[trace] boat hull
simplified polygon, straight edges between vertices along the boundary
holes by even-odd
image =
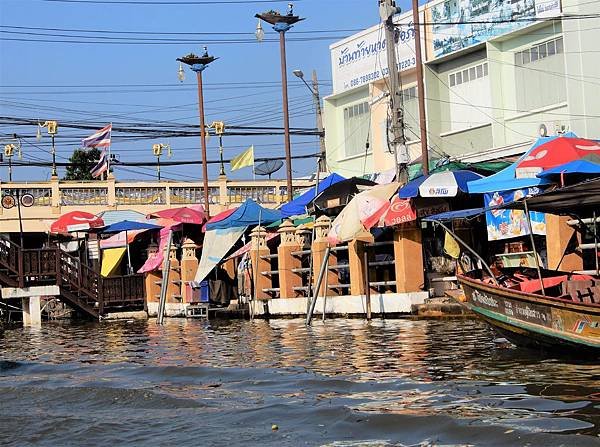
[[[600,358],[600,305],[577,303],[563,299],[545,297],[541,295],[527,293],[492,285],[461,275],[458,279],[465,293],[465,306],[492,326],[508,339],[517,345],[531,347],[551,351],[560,351],[575,355],[582,355]]]

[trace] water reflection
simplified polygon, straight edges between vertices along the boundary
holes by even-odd
[[[342,442],[354,428],[344,425],[353,420],[367,421],[373,434],[365,439],[378,440],[382,430],[393,438],[393,428],[404,423],[402,418],[423,418],[419,431],[409,424],[403,429],[420,442],[430,437],[420,432],[439,429],[452,440],[461,439],[462,428],[445,429],[445,424],[465,424],[470,427],[498,427],[498,436],[511,446],[512,431],[521,436],[553,432],[586,435],[584,446],[598,442],[600,419],[599,368],[593,364],[538,357],[530,351],[523,351],[498,341],[486,325],[474,320],[429,321],[415,320],[376,320],[370,323],[360,320],[317,321],[308,329],[302,320],[246,321],[216,321],[170,320],[162,327],[152,321],[70,325],[48,324],[39,329],[8,329],[0,339],[2,360],[26,363],[15,367],[0,362],[0,385],[5,395],[16,394],[0,412],[0,428],[6,413],[18,412],[21,399],[37,409],[53,402],[54,411],[58,402],[49,389],[83,389],[79,402],[91,413],[105,407],[105,393],[90,392],[98,387],[121,391],[114,398],[132,405],[166,405],[184,409],[200,404],[216,418],[215,430],[227,432],[230,421],[258,411],[257,418],[307,418],[316,423],[312,429],[296,427],[287,444],[295,446],[300,438],[327,431],[328,440]],[[262,440],[263,433],[251,432],[252,443]],[[393,417],[390,428],[378,418]],[[127,417],[116,408],[115,416]],[[552,445],[538,436],[534,440]],[[318,428],[325,422],[327,429]]]

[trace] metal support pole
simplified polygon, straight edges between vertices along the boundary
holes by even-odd
[[[532,246],[532,249],[534,253],[534,258],[535,262],[541,289],[542,295],[546,296],[546,294],[540,267],[538,255],[534,238],[533,232],[530,215],[528,207],[527,201],[525,198],[523,201],[529,233]]]
[[[173,231],[169,231],[164,257],[162,277],[160,296],[157,318],[157,324],[163,324],[165,310],[166,304],[166,298],[168,286],[170,271],[170,252],[172,241]]]
[[[293,200],[292,181],[292,169],[291,150],[289,117],[288,94],[286,59],[285,31],[279,31],[280,43],[281,66],[282,86],[283,107],[284,125],[284,135],[286,164],[287,186],[287,198],[288,202]]]
[[[21,205],[20,190],[16,188],[16,197],[18,214],[19,224],[19,228],[20,244],[21,248],[24,248],[24,235],[22,217],[21,209]]]
[[[222,135],[220,135],[219,138],[219,145],[220,165],[220,176],[226,176],[224,164],[223,152]]]
[[[368,252],[365,246],[364,249],[363,257],[364,269],[365,288],[366,310],[366,317],[369,322],[372,318],[371,311],[371,299],[370,286],[369,269]]]
[[[329,257],[332,249],[328,246],[325,252],[324,258],[322,263],[317,281],[310,304],[309,312],[308,312],[306,320],[306,325],[310,327],[319,292],[320,287],[327,268]]]
[[[8,157],[8,174],[9,182],[12,182],[12,156]]]
[[[317,129],[320,133],[319,137],[320,149],[319,168],[318,168],[320,172],[326,172],[326,152],[324,132],[323,119],[322,110],[320,100],[319,87],[316,70],[313,70],[312,75],[312,88],[314,95],[315,104],[316,112],[316,117]]]
[[[55,139],[55,135],[51,134],[52,154],[52,170],[51,175],[53,176],[57,176],[56,161],[56,156]]]
[[[307,315],[309,311],[310,302],[310,298],[312,290],[313,261],[312,249],[309,260],[309,269],[307,289]],[[317,164],[316,182],[315,189],[315,193],[314,197],[316,198],[319,193],[320,173],[319,167],[320,163],[320,159]],[[315,237],[315,226],[316,216],[313,220],[313,226],[311,232],[311,247]]]
[[[594,252],[595,258],[596,275],[599,276],[600,274],[600,264],[598,248],[598,239],[597,224],[596,213],[594,210],[593,214],[594,234],[595,254]]]
[[[429,173],[428,146],[427,141],[427,126],[425,110],[425,96],[423,70],[421,42],[420,31],[421,33],[421,23],[418,7],[418,0],[412,0],[413,21],[415,41],[416,69],[417,85],[417,94],[419,106],[419,121],[420,133],[422,160],[422,167],[423,175],[428,175]]]
[[[161,172],[160,159],[160,155],[158,155],[157,158],[157,177],[159,183],[161,180]]]
[[[198,100],[200,124],[200,133],[202,157],[202,170],[203,176],[204,202],[205,211],[208,219],[210,217],[209,192],[207,158],[206,136],[204,104],[203,95],[203,88],[202,71],[196,71],[198,86]]]

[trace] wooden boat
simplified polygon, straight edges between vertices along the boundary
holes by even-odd
[[[494,327],[500,333],[515,344],[548,350],[600,356],[600,281],[590,276],[548,271],[542,271],[545,288],[545,295],[540,293],[539,278],[523,279],[533,275],[523,275],[515,273],[520,280],[515,280],[515,275],[506,275],[499,278],[499,285],[491,283],[480,270],[457,276],[464,292],[466,300],[463,305]]]
[[[540,269],[503,269],[499,274],[495,273],[475,251],[458,238],[440,219],[434,216],[428,219],[438,223],[455,236],[459,242],[481,261],[485,269],[456,275],[465,295],[463,305],[494,327],[498,331],[515,344],[553,351],[559,351],[596,360],[600,358],[600,277],[596,268],[595,274],[579,274]],[[582,218],[593,215],[593,221],[597,222],[597,214],[600,209],[600,178],[556,190],[504,206],[504,208],[512,208],[574,216],[582,222]],[[599,244],[596,238],[595,247],[597,257]]]

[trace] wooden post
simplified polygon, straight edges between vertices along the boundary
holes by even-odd
[[[312,244],[313,269],[312,274],[313,282],[313,286],[317,284],[319,274],[329,247],[329,243],[327,237],[331,224],[331,219],[326,216],[320,216],[315,223],[315,238]],[[319,290],[313,296],[324,296],[326,295],[333,296],[337,294],[330,289],[326,291],[324,282],[321,281]],[[340,281],[336,272],[328,271],[325,272],[328,276],[327,284],[336,284]],[[332,250],[329,256],[329,265],[337,265],[337,257]]]
[[[280,298],[292,298],[296,297],[298,293],[293,288],[302,286],[302,275],[291,271],[302,267],[302,263],[301,259],[292,255],[293,252],[298,251],[302,249],[296,236],[296,229],[290,220],[285,220],[279,227],[278,232],[280,235],[280,245],[277,250],[278,254],[279,283],[280,287]]]
[[[546,231],[547,253],[547,263],[549,269],[555,269],[563,271],[578,271],[583,270],[583,259],[580,252],[565,254],[565,252],[568,247],[569,243],[573,237],[578,237],[574,228],[570,227],[567,223],[571,218],[567,216],[563,217],[550,214],[546,214]]]
[[[369,256],[368,251],[363,249],[363,258],[364,280],[364,285],[366,305],[366,317],[369,322],[372,316],[371,315],[371,292],[370,288],[369,267]]]
[[[181,288],[182,302],[189,303],[193,301],[193,297],[187,286],[194,279],[199,263],[195,253],[197,246],[192,240],[186,239],[181,246],[183,250],[181,264],[181,270],[180,274],[181,278]]]
[[[421,231],[416,222],[413,222],[397,226],[394,235],[394,250],[397,293],[417,292],[423,290],[424,286],[424,271],[422,247],[422,238]]]
[[[349,273],[350,271],[350,295],[355,296],[360,296],[366,293],[365,284],[365,277],[367,273],[365,269],[364,256],[368,254],[365,246],[365,242],[357,240],[354,240],[348,243]],[[373,242],[373,236],[370,242]]]
[[[160,291],[161,289],[160,283],[162,278],[162,274],[160,270],[154,270],[156,271],[146,272],[144,275],[145,286],[146,296],[146,303],[153,302],[159,302]],[[147,254],[148,258],[149,258],[158,252],[158,245],[155,243],[151,243],[147,249]]]
[[[264,227],[258,226],[252,230],[250,235],[251,239],[251,243],[250,258],[252,263],[254,287],[255,291],[254,297],[258,300],[266,300],[270,299],[270,295],[262,290],[267,289],[272,287],[272,282],[269,276],[264,275],[260,272],[271,270],[270,260],[261,258],[264,256],[271,255],[266,243],[266,231]]]

